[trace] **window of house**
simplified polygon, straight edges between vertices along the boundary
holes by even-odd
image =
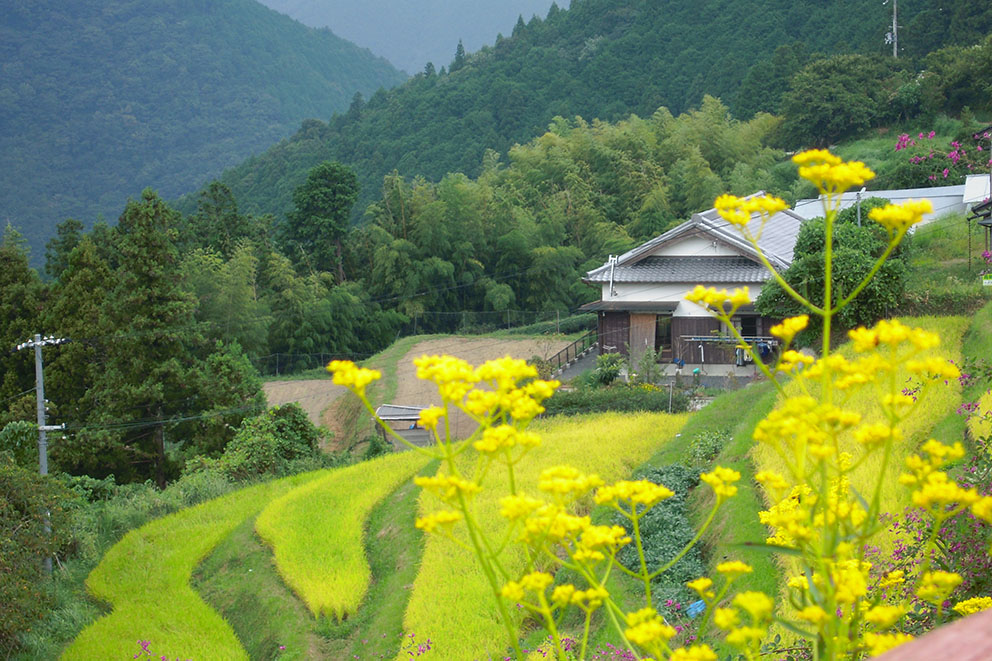
[[[747,337],[758,336],[758,316],[742,316],[740,319],[740,331],[742,336]]]

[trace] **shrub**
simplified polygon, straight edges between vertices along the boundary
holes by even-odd
[[[199,468],[214,468],[231,480],[240,481],[255,479],[262,475],[289,475],[291,462],[315,457],[322,434],[312,424],[298,405],[289,404],[274,408],[261,415],[246,420],[216,462],[201,460],[194,464],[188,464],[187,470],[195,470]]]
[[[625,365],[625,361],[621,354],[617,353],[600,354],[597,358],[597,366],[595,371],[596,379],[601,385],[609,385],[615,381],[619,376]]]
[[[688,410],[689,396],[684,390],[676,389],[671,393],[668,388],[660,388],[649,384],[637,385],[615,383],[607,387],[596,388],[584,387],[569,391],[558,391],[544,403],[547,415],[571,415],[611,411],[628,412],[640,411],[651,412],[668,412],[671,398],[671,412],[682,412]]]
[[[695,535],[696,531],[689,519],[686,501],[690,490],[699,484],[699,473],[679,465],[669,465],[635,477],[668,487],[675,494],[648,511],[640,520],[640,530],[645,559],[650,567],[662,566],[670,561],[684,549]],[[694,546],[668,570],[652,580],[652,597],[658,610],[668,602],[685,604],[697,600],[685,584],[705,573],[706,565],[699,546]],[[639,559],[635,546],[629,545],[622,548],[617,556],[619,561],[632,571],[637,571]],[[615,514],[614,523],[625,527],[632,534],[628,518]]]
[[[43,558],[53,556],[65,546],[71,526],[61,503],[72,496],[55,480],[18,466],[10,455],[0,452],[0,569],[0,652],[12,652],[17,646],[17,634],[29,630],[46,612],[50,602],[48,593],[44,588],[45,577],[42,568]],[[50,512],[51,534],[47,534],[44,527],[46,510]]]

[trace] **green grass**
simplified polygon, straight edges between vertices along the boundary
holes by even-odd
[[[364,601],[355,616],[335,627],[323,626],[320,631],[326,639],[328,658],[367,659],[394,658],[411,640],[404,631],[403,620],[410,596],[410,589],[419,569],[424,546],[423,533],[414,526],[420,489],[409,480],[382,501],[369,515],[364,544],[370,565],[372,581]],[[430,475],[436,473],[438,463],[434,461],[427,465],[419,474]],[[427,636],[420,636],[415,642],[422,642]]]
[[[254,531],[254,518],[248,518],[224,539],[195,571],[192,586],[202,598],[228,621],[251,659],[278,659],[285,661],[313,658],[312,650],[319,648],[319,639],[312,631],[311,618],[306,608],[284,584],[274,567],[270,549],[258,539]]]
[[[488,658],[489,653],[500,653],[506,646],[506,633],[499,619],[491,590],[470,552],[441,536],[432,535],[427,538],[421,570],[417,576],[404,622],[406,629],[421,636],[430,636],[435,645],[431,652],[432,658],[460,661]],[[582,471],[597,473],[608,482],[624,478],[672,439],[688,419],[688,415],[646,414],[606,414],[542,421],[534,426],[544,439],[542,445],[531,452],[516,468],[517,483],[522,492],[536,494],[537,475],[545,468],[561,464],[571,465]],[[485,491],[475,497],[476,517],[488,536],[497,539],[504,528],[498,513],[498,499],[505,494],[505,469],[490,468]],[[501,559],[511,578],[517,578],[524,566],[523,558],[515,547]],[[421,515],[437,509],[437,500],[425,493],[421,498]],[[475,458],[463,454],[467,469]]]
[[[87,586],[93,596],[110,604],[114,610],[85,629],[65,651],[62,658],[72,660],[125,658],[138,651],[136,641],[149,640],[155,653],[173,658],[245,659],[247,654],[228,623],[191,589],[190,580],[195,567],[228,535],[273,499],[322,475],[318,472],[294,476],[244,489],[159,519],[130,532],[108,552],[87,579]]]
[[[255,529],[271,547],[279,573],[315,616],[333,617],[340,621],[355,614],[368,588],[371,572],[362,544],[364,526],[373,507],[426,464],[428,460],[420,453],[406,452],[388,455],[336,470],[269,503],[257,518]]]

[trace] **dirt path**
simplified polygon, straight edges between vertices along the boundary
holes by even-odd
[[[570,343],[563,340],[514,340],[498,338],[470,338],[449,337],[417,343],[397,364],[397,387],[395,397],[388,403],[415,406],[426,406],[440,403],[435,386],[417,379],[412,361],[422,355],[447,354],[456,356],[476,365],[488,360],[509,355],[514,358],[529,359],[535,356],[548,359]],[[348,408],[333,405],[339,396],[348,391],[335,385],[328,379],[269,381],[263,385],[270,407],[296,401],[302,406],[314,424],[323,425],[334,433],[343,442],[342,433],[345,425],[335,418],[336,412]],[[455,421],[458,435],[468,431],[467,420]],[[341,449],[332,441],[330,448]],[[377,405],[387,402],[372,402]]]
[[[571,343],[567,341],[525,340],[506,340],[491,338],[445,338],[417,343],[397,365],[397,389],[393,404],[416,406],[441,405],[441,401],[434,384],[418,380],[412,361],[422,355],[447,354],[461,358],[474,365],[508,355],[514,358],[528,359],[537,356],[546,360]],[[468,417],[459,413],[452,417],[452,431],[456,437],[463,438],[473,431],[474,425]]]
[[[316,425],[324,424],[323,413],[337,397],[348,391],[344,387],[334,385],[330,379],[312,379],[304,380],[270,381],[263,384],[263,389],[266,395],[269,406],[276,406],[292,402],[296,402],[305,410],[310,420]]]

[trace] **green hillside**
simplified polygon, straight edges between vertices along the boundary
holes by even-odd
[[[133,0],[58,2],[6,2],[0,22],[0,119],[0,222],[10,222],[30,240],[37,260],[56,223],[73,216],[89,225],[100,215],[115,221],[127,198],[150,186],[171,197],[184,193],[297,128],[302,118],[327,116],[345,109],[357,90],[365,94],[400,83],[405,76],[383,60],[325,30],[312,30],[253,1]]]
[[[302,182],[308,169],[326,159],[338,160],[356,168],[362,188],[359,210],[380,193],[383,175],[396,170],[404,176],[421,175],[435,181],[450,171],[478,175],[486,148],[505,153],[514,143],[525,142],[544,132],[555,115],[615,121],[634,113],[645,117],[664,105],[676,115],[700,103],[704,94],[716,95],[734,108],[737,92],[753,67],[762,64],[748,88],[751,95],[781,94],[789,77],[811,53],[892,53],[883,38],[891,22],[891,8],[847,0],[825,4],[814,0],[759,2],[717,0],[701,3],[648,0],[581,0],[564,11],[554,6],[545,19],[518,23],[512,34],[477,52],[452,61],[449,71],[429,69],[393,91],[378,93],[327,123],[310,122],[294,135],[224,174],[223,180],[247,210],[280,214],[290,209],[291,190]],[[900,43],[919,56],[948,43],[972,43],[982,37],[971,33],[992,21],[988,11],[955,1],[937,16],[924,11],[928,4],[918,0],[900,2]],[[795,47],[794,61],[770,65],[777,48]]]

